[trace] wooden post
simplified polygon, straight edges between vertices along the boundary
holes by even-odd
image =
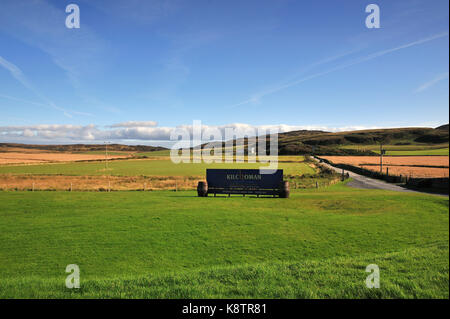
[[[146,189],[146,183],[144,181],[144,192]]]
[[[70,184],[70,192],[72,192],[73,188],[72,181]]]
[[[34,193],[35,185],[34,181],[33,180],[32,186],[32,190]]]
[[[386,170],[386,175],[389,176],[389,167],[387,167]]]
[[[112,191],[111,190],[110,180],[109,182],[108,180],[108,192]]]
[[[316,189],[318,189],[318,182],[316,180]]]

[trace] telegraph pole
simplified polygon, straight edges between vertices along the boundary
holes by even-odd
[[[107,156],[107,148],[108,142],[104,142],[105,144],[105,170],[109,169],[108,168],[108,166],[107,159],[108,159]]]
[[[108,142],[104,142],[105,144],[105,174],[107,174],[108,166],[108,161],[107,163],[108,157],[108,150],[107,148]],[[106,191],[110,192],[111,191],[110,174],[106,175],[108,176],[108,190]]]
[[[383,146],[381,142],[380,147],[380,172],[382,175],[383,171],[383,149],[382,145]]]

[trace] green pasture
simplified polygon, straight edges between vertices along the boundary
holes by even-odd
[[[446,144],[440,144],[432,145],[426,144],[396,145],[383,145],[383,147],[386,151],[386,155],[411,156],[439,155],[448,156],[449,154],[449,147],[448,143]],[[378,154],[380,153],[380,145],[346,145],[339,148],[346,149],[353,149],[362,151],[366,151],[370,150]]]
[[[136,156],[158,157],[159,156],[170,156],[170,150],[162,150],[161,151],[143,152],[133,154]]]
[[[95,155],[101,155],[106,156],[105,151],[87,151],[85,152],[73,152],[76,154]],[[108,156],[112,156],[127,155],[132,154],[132,152],[118,151],[108,151],[107,154]]]
[[[169,159],[141,159],[139,160],[116,160],[107,162],[108,168],[106,169],[104,161],[86,162],[58,163],[34,165],[14,165],[0,166],[0,174],[9,174],[66,175],[106,175],[108,174],[120,176],[198,176],[205,175],[206,168],[261,168],[268,167],[268,163],[214,163],[208,164],[204,163],[183,163],[175,164]],[[284,174],[295,175],[314,174],[315,170],[310,166],[303,162],[304,158],[300,156],[294,159],[290,157],[292,161],[278,163],[279,168],[284,170]]]
[[[449,148],[442,148],[440,149],[436,149],[420,150],[406,151],[408,150],[403,151],[399,151],[391,150],[393,151],[388,150],[385,155],[398,156],[432,156],[430,155],[439,156],[449,156]],[[379,150],[375,152],[379,153],[378,154],[380,153]]]
[[[289,199],[260,198],[235,196],[198,198],[194,191],[114,192],[108,193],[86,192],[0,192],[0,298],[105,298],[407,298],[449,298],[449,213],[448,198],[414,193],[399,193],[377,190],[358,190],[339,184],[328,188],[293,191]],[[71,290],[65,287],[65,269],[68,264],[79,264],[81,276],[81,288]],[[380,269],[380,289],[367,289],[365,267],[376,263]]]

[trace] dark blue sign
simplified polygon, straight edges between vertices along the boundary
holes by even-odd
[[[283,179],[283,170],[277,170],[272,174],[263,174],[264,170],[256,169],[207,169],[206,174],[208,189],[208,193],[221,194],[277,194]]]

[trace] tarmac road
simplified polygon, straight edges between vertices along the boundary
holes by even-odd
[[[421,192],[408,189],[401,186],[386,182],[381,180],[375,179],[360,175],[350,171],[344,170],[344,173],[348,173],[351,179],[346,185],[350,187],[365,189],[378,189],[402,192],[421,193],[428,194],[430,193]],[[342,173],[342,169],[332,166],[324,162],[320,164],[322,164],[331,169],[339,173]],[[448,195],[439,195],[444,196],[448,197]],[[319,162],[316,158],[315,161]]]

